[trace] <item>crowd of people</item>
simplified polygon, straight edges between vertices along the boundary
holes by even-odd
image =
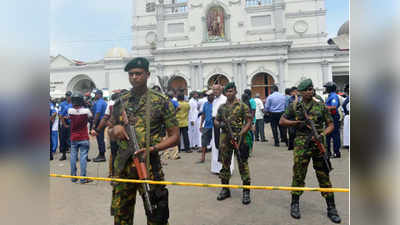
[[[239,171],[244,185],[251,185],[248,160],[253,154],[254,142],[269,142],[268,138],[265,134],[265,123],[271,124],[273,146],[279,147],[283,142],[294,154],[293,178],[292,186],[299,187],[303,186],[308,164],[312,157],[320,187],[331,187],[329,173],[323,165],[321,157],[315,153],[315,147],[309,144],[310,124],[306,123],[303,110],[321,134],[316,139],[326,144],[329,157],[340,158],[341,140],[340,132],[343,127],[343,146],[349,147],[349,114],[350,110],[349,89],[348,84],[343,93],[338,94],[336,84],[332,82],[325,84],[325,96],[317,96],[311,80],[303,80],[298,86],[286,89],[284,94],[279,92],[278,86],[271,86],[271,92],[265,99],[261,99],[260,93],[253,93],[248,89],[238,98],[235,83],[229,83],[224,87],[215,83],[211,88],[186,94],[184,89],[175,89],[163,90],[157,85],[147,90],[147,80],[150,75],[148,68],[148,61],[144,58],[135,58],[126,65],[125,70],[128,74],[132,90],[120,90],[112,95],[110,101],[104,100],[102,90],[96,90],[94,100],[79,93],[66,92],[64,101],[58,103],[50,101],[50,161],[58,148],[61,155],[60,160],[66,160],[70,151],[71,176],[77,174],[76,162],[80,160],[80,176],[86,176],[86,171],[90,146],[90,135],[97,138],[98,154],[92,162],[106,162],[105,128],[108,128],[110,154],[109,161],[109,177],[115,177],[135,179],[137,175],[131,164],[119,166],[122,160],[118,152],[129,147],[126,141],[128,137],[123,124],[134,124],[139,148],[134,154],[150,151],[151,176],[156,180],[164,180],[160,164],[168,159],[180,159],[180,153],[188,153],[197,152],[202,153],[196,163],[205,163],[207,152],[211,152],[211,172],[218,174],[222,184],[228,184],[234,167],[233,155],[236,155]],[[133,184],[114,184],[112,211],[116,224],[133,220],[133,213],[126,215],[126,206],[134,203],[120,197],[130,194],[136,195],[137,186]],[[336,210],[332,193],[322,193],[327,202],[329,218],[334,222],[340,222],[340,218]],[[293,218],[300,218],[299,197],[302,192],[292,192],[291,214]],[[157,221],[167,221],[168,217],[161,208],[158,215],[147,214],[149,221],[156,221],[154,224],[165,224]],[[160,197],[154,204],[169,200],[165,186],[155,186]],[[216,199],[221,201],[231,196],[229,188],[223,188]],[[242,204],[249,204],[251,200],[249,189],[243,189]],[[91,180],[83,179],[79,183],[87,183]],[[333,141],[333,152],[331,152],[331,141]],[[159,156],[158,151],[164,151]],[[177,143],[178,149],[173,148]]]

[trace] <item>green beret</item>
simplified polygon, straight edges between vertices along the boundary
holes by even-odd
[[[225,93],[228,89],[235,88],[236,91],[236,86],[234,82],[230,82],[224,87],[224,91]]]
[[[145,70],[145,71],[149,71],[149,61],[145,58],[141,57],[137,57],[137,58],[132,59],[125,67],[124,71],[127,72],[132,69],[135,68],[141,68]]]
[[[302,81],[301,81],[299,85],[298,86],[298,91],[304,91],[311,86],[313,86],[312,80],[310,79],[306,79]]]

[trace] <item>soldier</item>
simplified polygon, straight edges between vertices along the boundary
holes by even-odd
[[[215,126],[223,129],[220,138],[219,160],[222,164],[222,168],[220,171],[219,175],[222,184],[228,184],[231,176],[230,167],[233,151],[234,153],[234,146],[233,139],[241,147],[235,152],[239,165],[239,170],[243,184],[244,185],[250,185],[250,175],[248,163],[249,147],[245,136],[251,127],[252,117],[249,107],[245,104],[236,99],[237,89],[234,82],[228,83],[224,89],[224,93],[227,98],[227,102],[221,106],[218,110],[217,116],[214,122]],[[230,197],[230,190],[227,188],[223,188],[216,199],[220,201]],[[249,189],[243,189],[243,193],[242,204],[248,204],[251,202]]]
[[[149,67],[149,63],[147,59],[139,57],[132,60],[127,64],[124,70],[129,73],[129,80],[133,88],[127,93],[123,95],[114,103],[111,119],[112,128],[109,129],[109,136],[118,143],[118,149],[114,164],[115,175],[120,178],[134,179],[138,179],[138,173],[136,169],[131,155],[127,160],[125,165],[120,165],[123,161],[121,151],[127,150],[127,142],[128,136],[124,128],[121,124],[129,124],[134,125],[140,150],[134,153],[139,154],[149,155],[149,175],[151,180],[164,180],[164,175],[161,168],[160,157],[158,152],[176,145],[179,137],[178,123],[176,119],[174,107],[167,97],[158,92],[147,88],[147,81],[150,76]],[[126,224],[133,224],[134,212],[137,190],[140,194],[144,194],[144,190],[140,184],[126,183],[117,183],[113,187],[111,210],[115,225]],[[150,185],[150,197],[151,203],[155,205],[152,213],[146,212],[148,224],[168,224],[169,213],[168,204],[168,191],[164,185]],[[167,131],[168,137],[163,139],[161,135],[162,125],[164,125]]]
[[[321,143],[325,143],[321,140],[334,130],[332,117],[325,107],[323,103],[318,102],[313,99],[313,84],[311,79],[306,79],[299,84],[298,89],[302,96],[302,100],[296,101],[290,104],[283,115],[280,120],[280,125],[287,126],[292,126],[296,128],[296,133],[294,153],[293,178],[292,183],[292,187],[304,187],[307,170],[311,157],[319,184],[321,188],[331,188],[332,186],[329,176],[329,170],[322,156],[315,143],[309,140],[310,138],[311,129],[304,124],[305,118],[303,109],[308,113],[309,117],[315,124],[317,131],[321,134],[317,138]],[[327,214],[331,221],[339,224],[341,221],[335,206],[334,195],[332,192],[321,192],[321,195],[326,199],[327,207]],[[297,220],[301,217],[299,207],[299,198],[303,191],[292,191],[291,216]],[[324,130],[324,124],[326,128]]]

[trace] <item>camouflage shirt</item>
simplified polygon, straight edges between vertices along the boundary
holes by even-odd
[[[232,129],[235,134],[239,133],[242,128],[246,123],[248,118],[252,119],[252,116],[248,106],[245,104],[237,100],[236,99],[234,103],[230,105],[226,103],[220,106],[217,113],[216,120],[226,122],[224,123],[229,123]],[[227,129],[226,127],[223,129]]]
[[[283,116],[290,120],[305,121],[304,113],[301,109],[301,104],[303,104],[304,108],[308,114],[309,118],[313,121],[318,132],[323,132],[324,126],[333,121],[333,120],[330,114],[323,103],[312,100],[310,103],[306,104],[302,101],[297,102],[293,102],[287,107]],[[301,136],[306,136],[310,133],[310,129],[306,127],[302,127],[300,128],[296,127],[296,135]]]
[[[135,126],[138,143],[140,148],[146,147],[146,96],[149,95],[150,109],[150,147],[161,142],[163,125],[167,128],[178,126],[178,123],[176,119],[174,107],[167,97],[158,92],[149,89],[146,93],[141,96],[134,95],[131,91],[120,98],[121,102],[116,102],[113,107],[113,114],[112,121],[113,125],[118,124],[123,124],[122,111],[121,103],[126,110],[127,116],[130,124]],[[120,150],[128,149],[128,144],[126,140],[117,141]]]

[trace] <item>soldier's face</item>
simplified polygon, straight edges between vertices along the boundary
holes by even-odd
[[[129,76],[129,80],[133,88],[138,87],[142,87],[147,85],[147,79],[149,78],[150,74],[150,73],[141,68],[134,68],[128,71]]]
[[[309,87],[304,91],[302,91],[300,92],[304,100],[305,99],[307,100],[312,99],[314,91],[314,88],[311,86]]]
[[[237,92],[235,88],[230,88],[232,89],[227,89],[225,92],[225,94],[227,98],[227,100],[234,100]]]

